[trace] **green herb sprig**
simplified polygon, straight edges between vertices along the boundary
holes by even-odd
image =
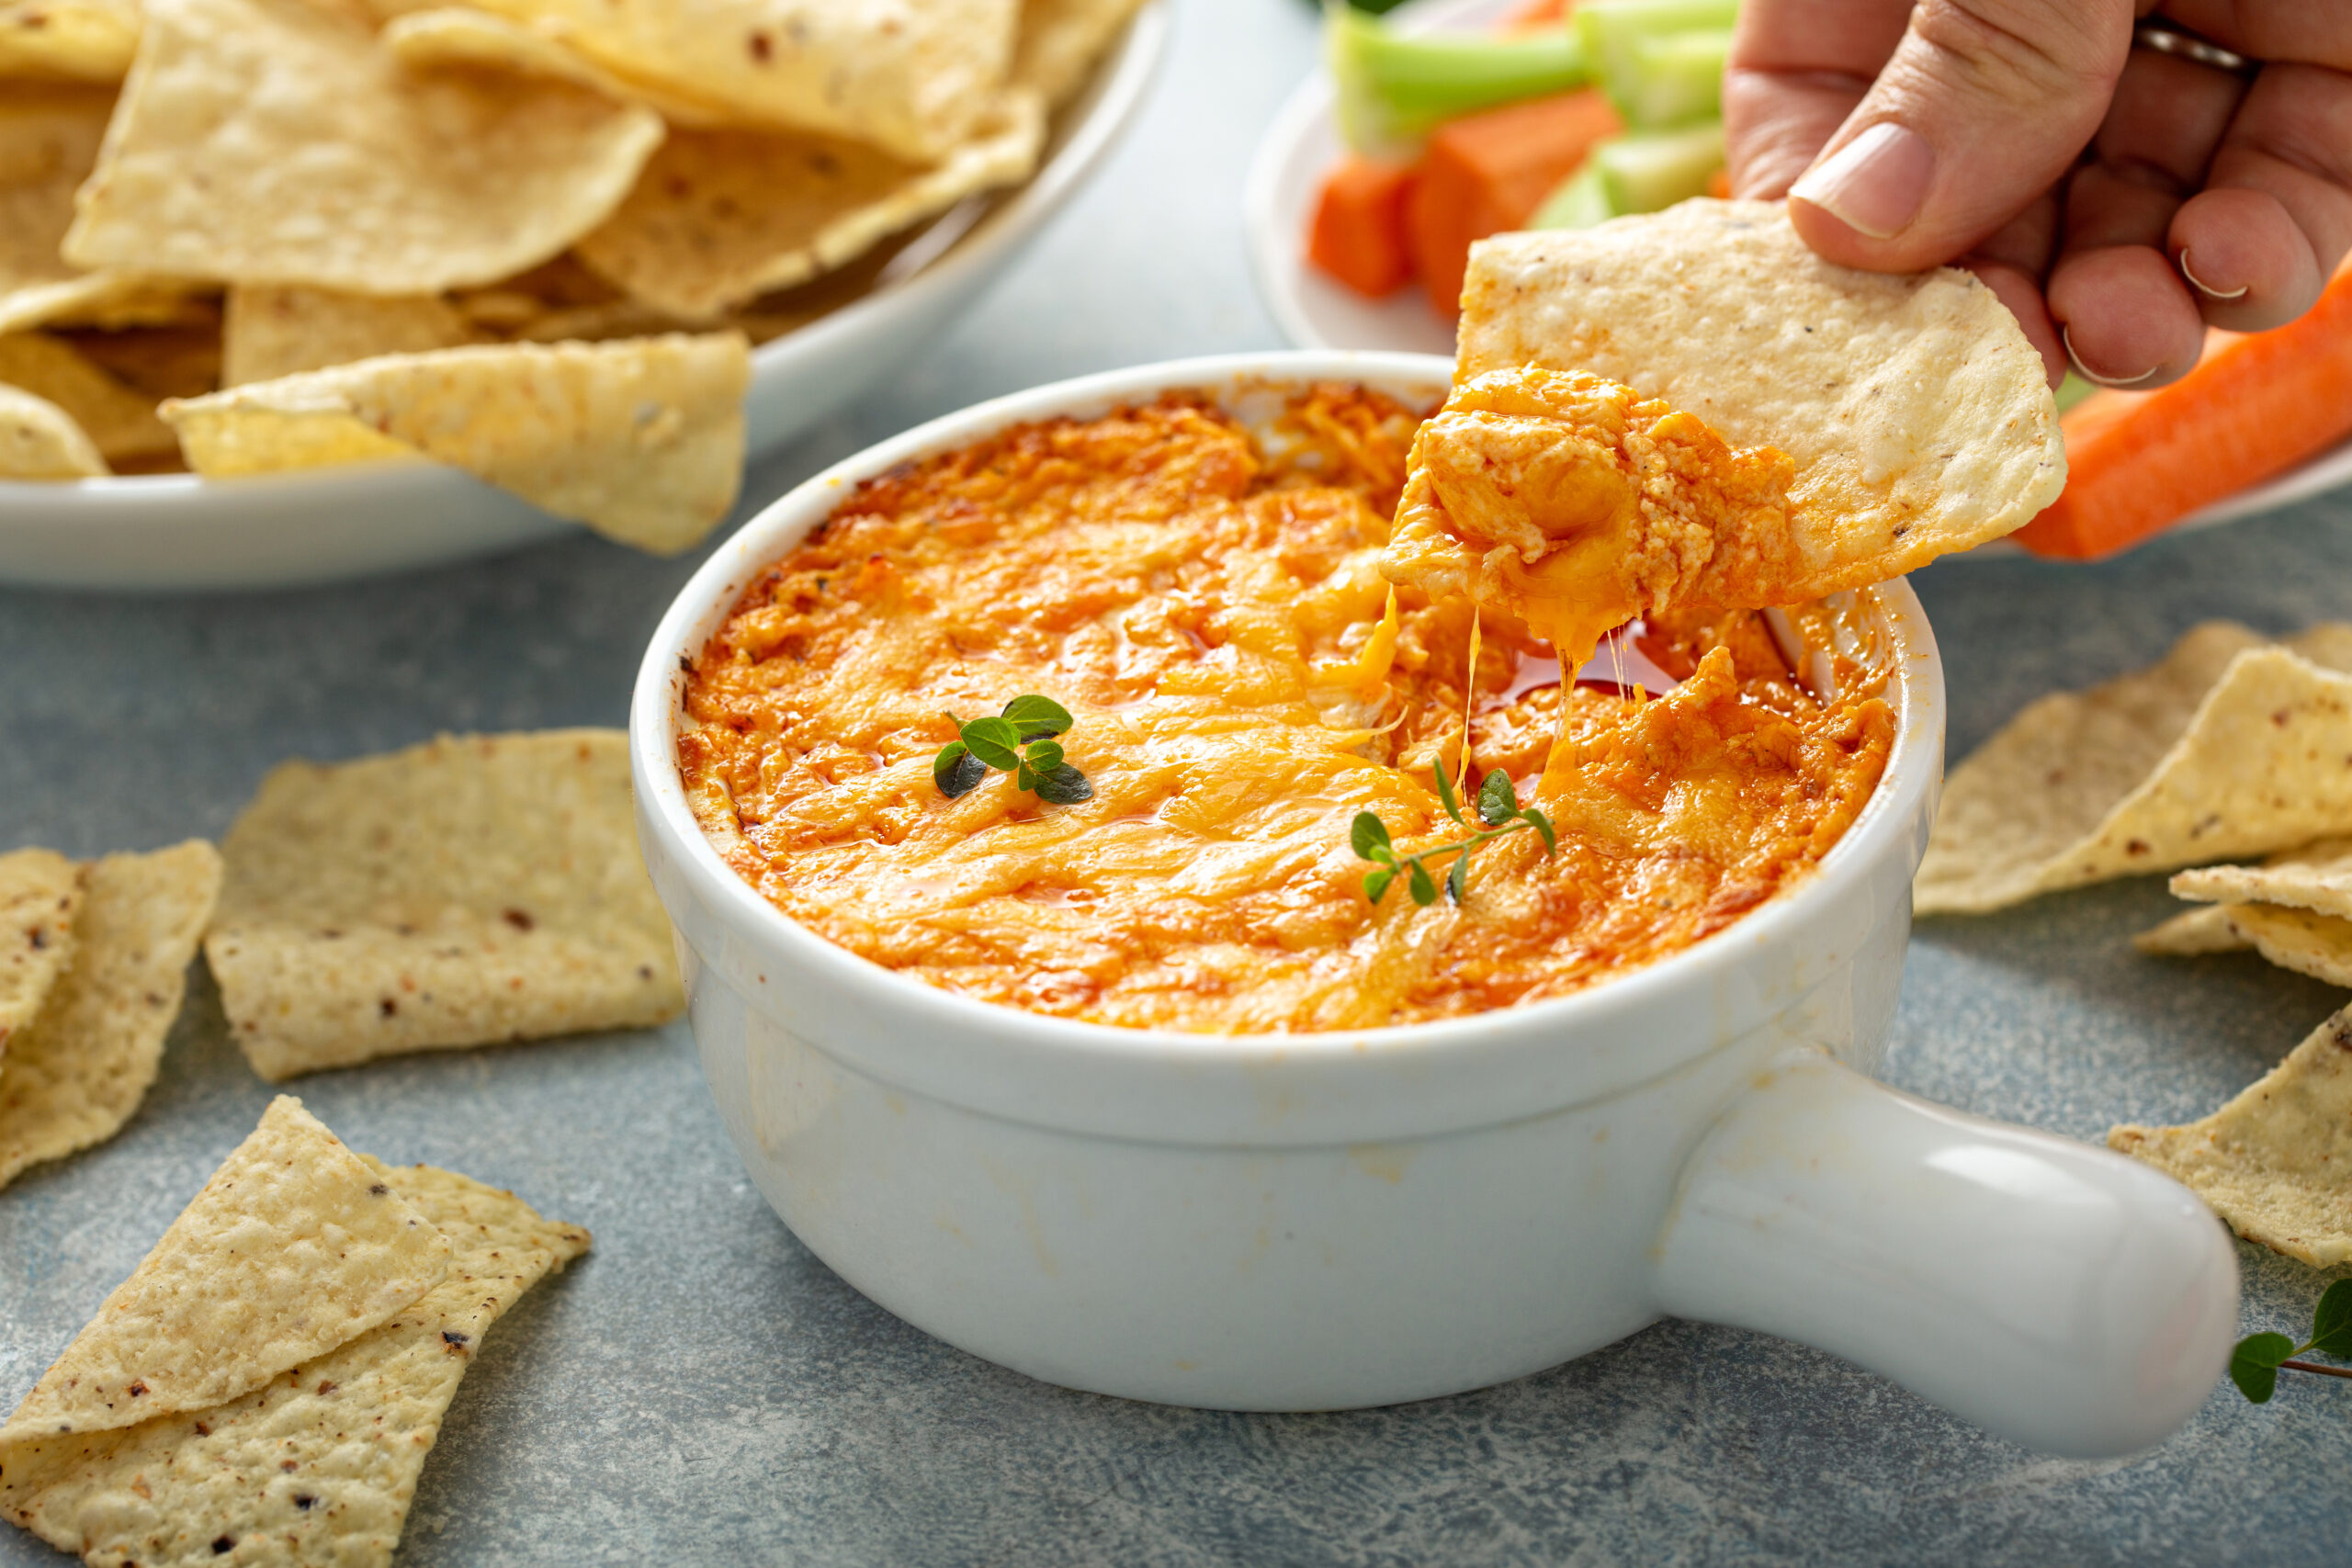
[[[957,798],[979,785],[990,769],[1013,773],[1018,786],[1054,805],[1075,805],[1093,797],[1094,788],[1079,769],[1066,761],[1063,748],[1055,738],[1071,729],[1074,718],[1063,706],[1046,697],[1029,693],[1007,702],[1001,715],[963,721],[948,716],[957,726],[960,739],[944,746],[934,759],[933,772],[936,787],[949,799]]]
[[[1425,863],[1452,853],[1455,858],[1442,882],[1457,907],[1464,898],[1470,854],[1488,840],[1522,829],[1533,829],[1544,841],[1547,856],[1556,853],[1556,838],[1551,820],[1535,807],[1519,807],[1510,778],[1498,768],[1487,773],[1474,803],[1481,827],[1467,837],[1403,855],[1395,848],[1387,827],[1377,815],[1366,809],[1354,818],[1350,840],[1356,855],[1376,866],[1363,877],[1366,897],[1376,906],[1400,873],[1407,876],[1408,892],[1418,906],[1428,907],[1437,898],[1437,886]],[[1460,827],[1471,826],[1442,761],[1435,772],[1437,791],[1445,811]]]
[[[2280,1370],[2289,1370],[2340,1378],[2352,1378],[2352,1369],[2324,1366],[2294,1359],[2312,1352],[2342,1359],[2352,1359],[2352,1278],[2333,1282],[2320,1298],[2315,1310],[2311,1338],[2299,1347],[2284,1333],[2263,1332],[2242,1338],[2235,1348],[2229,1367],[2229,1376],[2246,1398],[2257,1404],[2270,1400]]]

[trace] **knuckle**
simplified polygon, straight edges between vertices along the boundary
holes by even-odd
[[[2000,98],[2030,104],[2047,97],[2109,90],[2121,71],[2125,51],[2110,39],[2105,5],[2040,5],[2031,0],[1921,0],[1913,12],[1909,31],[1944,75]]]

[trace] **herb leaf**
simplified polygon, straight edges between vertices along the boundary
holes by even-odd
[[[960,732],[965,744],[985,764],[999,771],[1012,772],[1020,765],[1021,737],[1011,723],[1001,717],[986,716],[963,723]]]
[[[1509,775],[1497,768],[1487,774],[1478,792],[1477,807],[1481,821],[1488,828],[1498,828],[1513,819],[1519,810],[1514,788]]]
[[[1446,886],[1453,903],[1458,907],[1464,901],[1469,854],[1465,852],[1457,856],[1446,879]]]
[[[2283,1333],[2259,1333],[2241,1340],[2234,1350],[2228,1369],[2230,1377],[2247,1399],[2256,1404],[2267,1403],[2275,1389],[2279,1363],[2293,1356],[2298,1347]]]
[[[1033,787],[1041,799],[1055,805],[1070,806],[1081,803],[1093,797],[1095,790],[1080,771],[1065,762],[1036,770],[1036,778]]]
[[[1393,865],[1386,865],[1367,873],[1363,879],[1363,886],[1369,901],[1376,906],[1397,873]]]
[[[1073,805],[1092,798],[1095,790],[1080,771],[1067,762],[1063,747],[1051,738],[1067,732],[1075,722],[1068,711],[1053,700],[1033,694],[1019,695],[1006,705],[1001,715],[964,721],[946,716],[957,725],[959,738],[948,743],[933,759],[933,782],[944,796],[954,800],[976,787],[991,769],[1014,774],[1017,786],[1056,805]]]
[[[2352,1279],[2342,1279],[2332,1283],[2323,1294],[2315,1310],[2311,1342],[2304,1348],[2337,1359],[2352,1359]]]
[[[1410,895],[1417,905],[1425,908],[1432,904],[1437,897],[1437,889],[1425,866],[1419,858],[1412,858],[1408,863]]]
[[[1547,856],[1556,854],[1557,847],[1555,828],[1546,815],[1537,807],[1528,807],[1517,813],[1518,818],[1533,827],[1545,844]]]
[[[1017,696],[1005,705],[1001,716],[1012,726],[1023,742],[1060,735],[1070,729],[1074,723],[1072,716],[1061,705],[1041,695],[1031,694]]]
[[[1380,817],[1368,810],[1358,812],[1351,824],[1351,842],[1355,854],[1362,859],[1377,862],[1385,861],[1393,863],[1393,849],[1389,832]]]
[[[952,800],[970,792],[985,778],[988,769],[978,758],[971,755],[964,742],[959,739],[944,748],[934,760],[933,770],[935,785],[943,795]]]
[[[1458,825],[1468,826],[1448,771],[1440,757],[1434,769],[1435,784],[1442,805],[1451,818]]]

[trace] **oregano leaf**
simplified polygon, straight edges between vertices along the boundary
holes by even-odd
[[[1490,828],[1499,827],[1512,819],[1519,810],[1512,781],[1501,769],[1495,769],[1487,773],[1478,793],[1477,808],[1482,823]]]
[[[1005,705],[1001,716],[1013,727],[1022,742],[1063,734],[1072,728],[1074,721],[1068,710],[1049,698],[1032,694],[1017,696]]]
[[[1445,812],[1458,824],[1467,826],[1448,771],[1440,758],[1434,772],[1436,790]]]
[[[1029,761],[1024,759],[1020,762],[1016,774],[1016,784],[1021,790],[1035,792],[1040,780]]]
[[[1057,743],[1048,739],[1028,742],[1024,750],[1024,760],[1030,768],[1039,773],[1047,773],[1062,765],[1064,759],[1064,749]]]
[[[2286,1335],[2276,1333],[2261,1333],[2243,1338],[2234,1348],[2229,1366],[2229,1376],[2248,1400],[2258,1404],[2268,1401],[2275,1389],[2279,1363],[2292,1357],[2296,1348]]]
[[[1014,772],[1020,765],[1019,749],[1021,738],[1012,723],[1001,717],[986,716],[967,722],[961,728],[962,739],[970,751],[988,766],[1004,772]]]
[[[1352,821],[1351,830],[1351,843],[1357,857],[1367,860],[1377,861],[1391,858],[1378,852],[1389,851],[1391,846],[1390,835],[1385,824],[1377,815],[1368,810],[1358,812]]]
[[[1522,808],[1518,814],[1519,818],[1533,827],[1545,844],[1547,856],[1556,854],[1556,839],[1553,824],[1545,814],[1535,807]]]
[[[1042,800],[1055,805],[1073,806],[1092,798],[1095,792],[1091,783],[1080,770],[1065,761],[1049,768],[1037,771],[1035,784],[1032,786]]]
[[[943,795],[951,800],[958,798],[975,789],[985,778],[989,770],[978,758],[971,755],[964,742],[958,739],[943,748],[934,760],[933,771],[935,785]]]
[[[1368,898],[1373,904],[1377,905],[1396,874],[1395,867],[1391,865],[1379,868],[1366,874],[1363,879],[1364,890]]]
[[[1454,904],[1458,907],[1463,904],[1465,895],[1469,853],[1466,850],[1457,855],[1446,879],[1446,886]]]
[[[1425,908],[1432,904],[1437,897],[1437,889],[1426,868],[1418,858],[1409,863],[1409,891],[1416,904]]]
[[[2352,1279],[2342,1279],[2332,1283],[2323,1294],[2316,1306],[2309,1348],[2336,1359],[2352,1359]]]

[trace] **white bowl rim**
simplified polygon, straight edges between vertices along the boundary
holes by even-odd
[[[752,377],[779,372],[779,361],[858,332],[876,313],[913,309],[993,264],[1002,252],[1034,235],[1091,172],[1135,112],[1164,55],[1169,26],[1167,0],[1145,0],[1096,66],[1098,87],[1087,113],[1039,169],[934,262],[902,281],[872,291],[752,349]],[[452,471],[436,462],[393,460],[339,465],[334,468],[209,479],[193,472],[96,476],[73,481],[0,479],[0,528],[17,507],[86,504],[171,506],[190,494],[217,490],[250,493],[249,487],[321,486],[322,505],[350,482],[414,484],[422,500]]]
[[[1461,1017],[1363,1029],[1288,1033],[1215,1033],[1134,1028],[1054,1017],[960,995],[888,968],[830,941],[779,911],[720,859],[696,824],[679,782],[674,745],[683,660],[699,651],[748,581],[790,548],[778,538],[812,525],[860,480],[1015,423],[1155,396],[1167,389],[1332,379],[1443,389],[1453,365],[1441,355],[1277,349],[1159,362],[1059,381],[967,406],[853,455],[796,487],[745,523],[704,562],[665,611],[640,665],[628,723],[641,818],[664,841],[657,848],[732,932],[775,947],[786,964],[821,969],[845,989],[876,992],[894,1009],[928,1014],[927,1026],[977,1039],[997,1035],[1017,1019],[1024,1048],[1188,1066],[1351,1059],[1373,1050],[1387,1062],[1426,1054],[1454,1056],[1481,1043],[1513,1045],[1572,1022],[1584,1028],[1639,1018],[1661,996],[1712,985],[1738,966],[1754,949],[1789,939],[1849,893],[1880,857],[1907,852],[1903,841],[1940,782],[1944,727],[1939,658],[1922,606],[1901,580],[1871,590],[1897,648],[1891,682],[1900,698],[1895,742],[1872,798],[1809,877],[1716,932],[1643,967],[1565,996]]]

